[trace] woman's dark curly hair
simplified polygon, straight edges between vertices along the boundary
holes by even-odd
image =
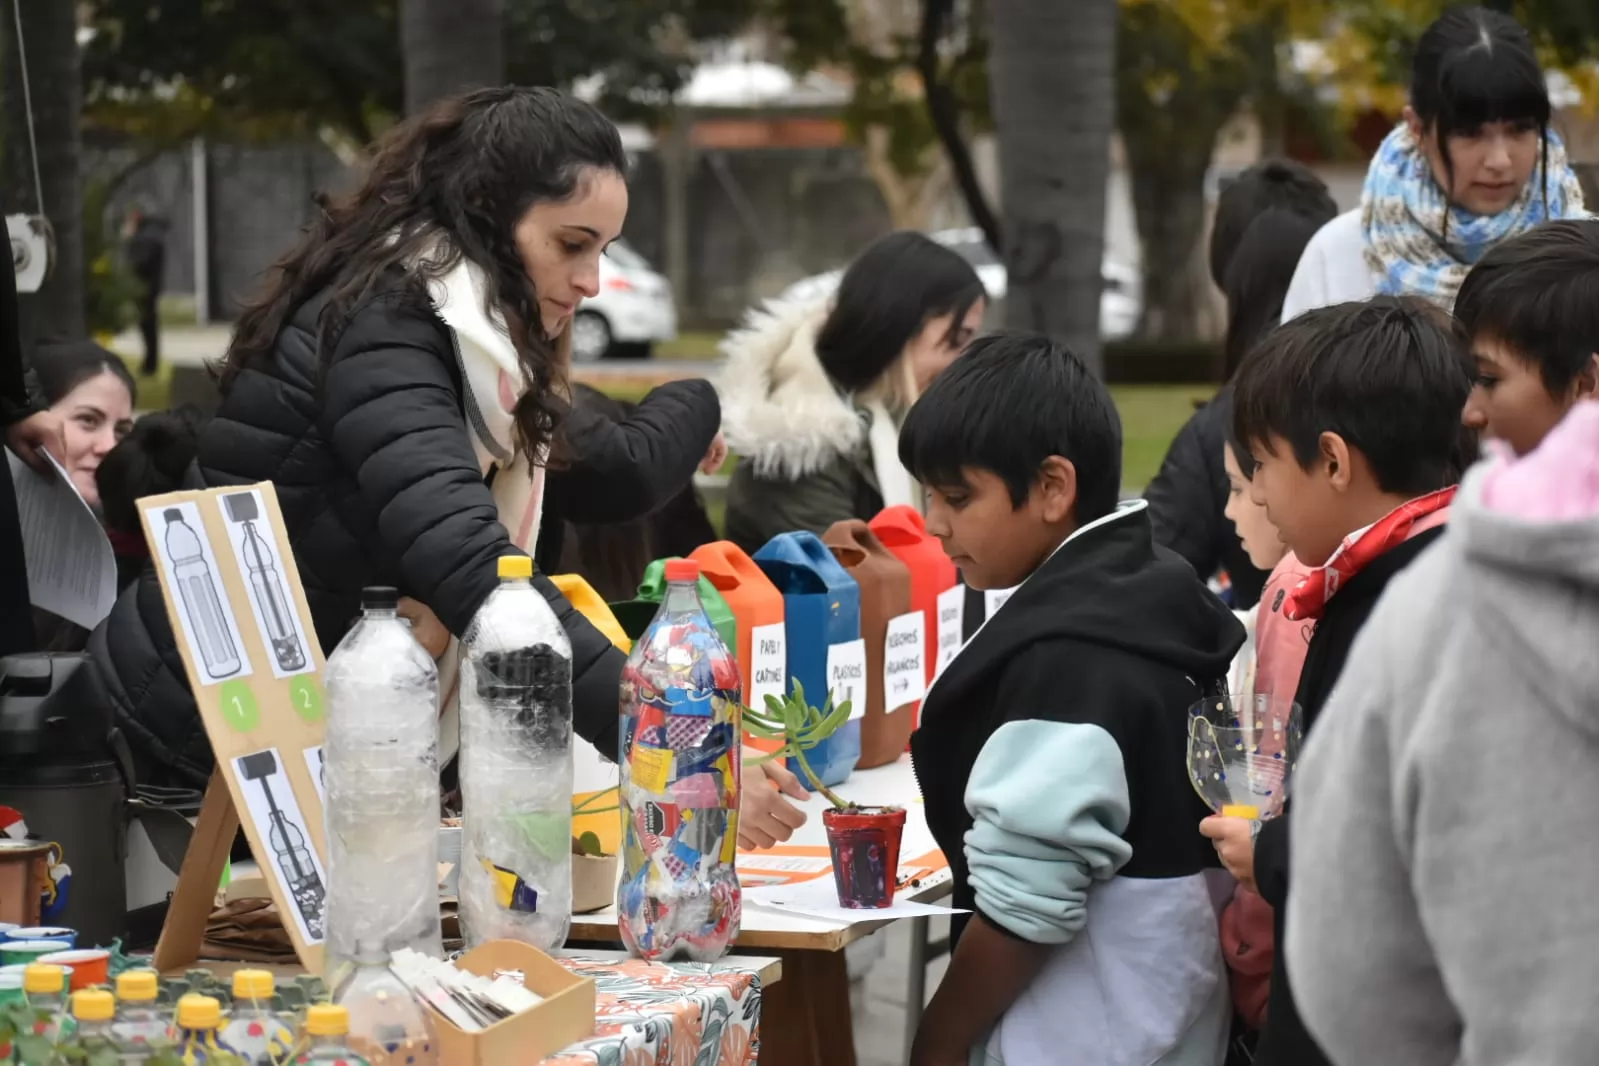
[[[571,197],[587,168],[626,173],[626,157],[617,128],[594,107],[548,87],[499,87],[475,90],[443,100],[392,129],[376,146],[364,183],[354,194],[337,198],[318,196],[319,212],[295,248],[273,265],[264,291],[241,311],[229,350],[218,367],[219,386],[225,395],[243,370],[270,362],[278,336],[302,303],[325,290],[329,298],[319,320],[319,357],[326,361],[340,327],[389,272],[404,278],[405,289],[426,304],[428,281],[443,276],[464,257],[482,270],[485,311],[501,313],[523,372],[525,389],[513,413],[520,445],[531,456],[551,444],[567,407],[563,361],[558,356],[555,339],[544,334],[538,299],[515,243],[515,226],[533,204]]]

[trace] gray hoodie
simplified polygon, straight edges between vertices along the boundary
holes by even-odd
[[[1564,1066],[1599,1058],[1599,403],[1581,406],[1527,459],[1481,463],[1466,478],[1445,535],[1391,584],[1351,652],[1348,666],[1296,771],[1287,954],[1299,1007],[1312,1033],[1339,1066]]]

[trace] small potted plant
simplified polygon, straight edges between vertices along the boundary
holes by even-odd
[[[753,736],[780,743],[777,750],[744,760],[746,765],[758,765],[779,758],[791,759],[814,791],[823,795],[831,805],[822,815],[831,853],[835,884],[840,905],[852,909],[886,908],[893,903],[897,882],[900,847],[906,816],[905,808],[896,806],[866,807],[845,800],[821,782],[804,754],[828,738],[850,718],[850,701],[834,706],[830,693],[821,709],[810,705],[797,678],[787,699],[767,695],[764,710],[743,708],[743,728]]]
[[[573,914],[583,914],[601,910],[614,903],[620,856],[606,853],[599,835],[591,830],[572,837],[573,866],[572,871],[573,888],[572,904]],[[592,815],[619,811],[617,786],[612,786],[589,796],[573,808],[573,816]],[[606,797],[610,798],[610,806],[597,805]]]

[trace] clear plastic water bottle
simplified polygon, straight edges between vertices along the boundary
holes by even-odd
[[[435,662],[397,613],[398,593],[394,588],[378,587],[362,591],[363,615],[328,658],[324,679],[328,706],[323,756],[329,857],[326,908],[326,974],[329,987],[337,988],[364,946],[387,953],[406,947],[437,957],[442,951],[438,889],[438,676]]]
[[[345,1007],[331,1004],[316,1004],[307,1010],[305,1030],[309,1038],[309,1048],[295,1060],[297,1064],[326,1064],[330,1066],[370,1066],[369,1061],[350,1047],[348,1042],[349,1016]]]
[[[220,1034],[220,1042],[249,1066],[269,1066],[286,1060],[295,1043],[294,1034],[279,1018],[274,1010],[275,981],[271,971],[246,969],[234,972],[232,983],[233,1004],[229,1017]]]
[[[115,997],[107,990],[90,988],[73,992],[71,996],[71,1013],[77,1028],[76,1036],[84,1051],[90,1053],[91,1062],[95,1051],[102,1049],[115,1049],[117,1045],[113,1031],[113,1021],[115,1014]]]
[[[337,1004],[348,1012],[348,1047],[374,1062],[403,1063],[407,1066],[434,1066],[439,1058],[437,1039],[426,1009],[389,969],[386,955],[365,954],[354,974],[337,996]]]
[[[116,1012],[112,1027],[115,1038],[122,1049],[122,1063],[126,1066],[143,1063],[149,1056],[149,1051],[140,1051],[152,1042],[170,1039],[172,1035],[171,1019],[158,1006],[159,985],[158,976],[154,970],[132,970],[118,975],[116,982]]]
[[[460,919],[469,946],[493,939],[517,939],[549,952],[563,945],[571,923],[572,721],[571,644],[547,599],[531,585],[532,560],[522,555],[499,559],[500,587],[490,595],[467,628],[460,672],[462,856],[459,890]]]
[[[741,893],[735,866],[741,771],[741,685],[737,663],[708,618],[698,593],[699,565],[691,560],[672,560],[666,563],[667,590],[658,614],[635,645],[624,671],[621,692],[620,800],[624,818],[623,869],[617,896],[618,927],[628,951],[644,959],[714,961],[727,952],[741,925]]]

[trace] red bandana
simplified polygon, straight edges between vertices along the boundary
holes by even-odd
[[[1447,511],[1457,491],[1456,485],[1405,502],[1373,524],[1347,536],[1323,566],[1313,570],[1288,596],[1283,613],[1292,621],[1319,619],[1329,601],[1339,589],[1375,559],[1417,534],[1440,524],[1447,519]]]

